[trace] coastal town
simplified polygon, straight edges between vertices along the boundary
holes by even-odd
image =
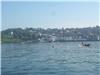
[[[44,29],[40,28],[24,28],[26,29],[18,28],[13,28],[5,30],[4,29],[1,33],[1,41],[4,42],[60,42],[75,41],[100,41],[100,26],[98,26],[94,27],[80,28],[63,28],[59,29],[55,28],[51,29],[51,28]]]

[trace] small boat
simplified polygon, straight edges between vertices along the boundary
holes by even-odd
[[[89,47],[90,47],[90,44],[84,44],[82,41],[82,46]]]

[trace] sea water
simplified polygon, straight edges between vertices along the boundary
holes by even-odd
[[[2,75],[100,75],[100,43],[99,41],[95,42],[95,41],[93,42],[87,42],[85,43],[89,43],[92,45],[89,47],[84,47],[80,46],[81,42],[62,42],[44,43],[26,43],[22,44],[18,43],[13,43],[3,44],[1,45],[2,51],[1,60],[1,71]]]

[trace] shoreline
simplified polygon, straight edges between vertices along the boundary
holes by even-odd
[[[70,40],[66,41],[60,41],[48,42],[47,41],[43,42],[38,42],[40,41],[34,42],[26,42],[28,41],[24,42],[25,41],[21,42],[2,42],[1,40],[1,44],[8,43],[23,43],[21,44],[28,43],[52,43],[61,42],[59,43],[68,42],[100,42],[100,40]]]

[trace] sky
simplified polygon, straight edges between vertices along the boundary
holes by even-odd
[[[6,1],[2,2],[2,24],[1,22],[2,26],[2,30],[10,28],[24,28],[28,27],[39,28],[63,28],[61,27],[68,28],[75,28],[92,27],[98,25],[99,25],[99,2],[95,2],[93,1],[95,0],[91,0],[94,2],[87,1],[82,1],[84,2],[78,1],[74,1],[70,0],[72,1],[50,1],[52,2],[46,1],[15,1],[16,2],[12,1]]]

